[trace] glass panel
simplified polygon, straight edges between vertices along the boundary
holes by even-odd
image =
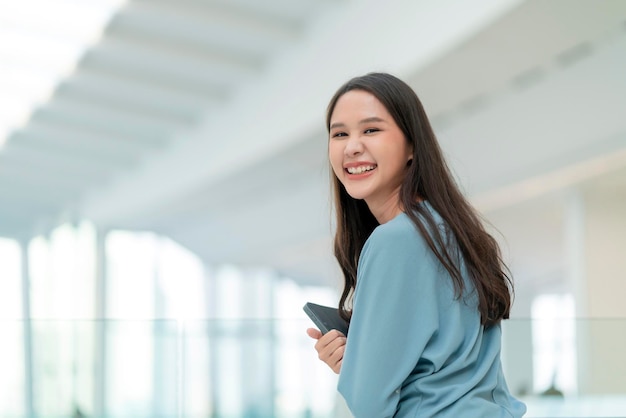
[[[105,243],[107,280],[106,317],[117,319],[107,323],[105,329],[105,339],[106,343],[105,358],[106,371],[105,410],[108,416],[151,416],[159,411],[156,407],[156,395],[161,386],[157,386],[157,381],[166,365],[159,363],[157,355],[164,353],[157,348],[167,337],[167,325],[153,319],[155,315],[156,296],[155,289],[158,240],[154,234],[115,231],[108,234]]]
[[[540,387],[522,396],[522,400],[527,403],[528,411],[525,417],[622,417],[626,408],[626,364],[623,360],[623,354],[626,350],[626,318],[614,319],[566,319],[564,324],[551,318],[543,319],[515,319],[504,321],[503,326],[504,332],[515,332],[524,331],[523,335],[517,335],[519,340],[533,338],[533,329],[544,327],[559,328],[573,323],[575,327],[576,341],[570,338],[565,339],[557,354],[571,352],[576,352],[577,361],[571,366],[577,378],[577,392],[572,394],[564,393],[564,397],[547,391]],[[512,359],[523,358],[528,355],[524,346],[508,344],[502,354]],[[515,381],[523,370],[509,366],[504,369],[507,381]]]
[[[211,412],[215,407],[212,397],[211,384],[211,378],[212,372],[210,364],[211,352],[210,336],[212,331],[212,322],[204,320],[185,321],[184,327],[182,368],[182,396],[183,402],[182,415],[186,417],[201,417],[214,416]]]
[[[21,253],[18,243],[12,240],[0,238],[0,337],[2,341],[0,345],[0,394],[4,394],[0,399],[0,416],[20,416],[24,415],[25,399],[24,395],[25,383],[24,378],[25,374],[24,339],[24,327],[22,309],[22,284]]]
[[[70,415],[80,411],[84,414],[89,414],[93,406],[93,355],[94,327],[93,321],[79,320],[32,320],[33,343],[33,372],[35,403],[35,409],[40,416],[49,416]]]
[[[78,229],[66,224],[57,228],[51,233],[49,242],[42,237],[34,238],[29,248],[29,264],[31,276],[32,346],[34,408],[37,413],[43,416],[68,415],[77,413],[92,414],[94,406],[94,376],[93,372],[95,324],[93,320],[95,301],[95,270],[94,266],[95,242],[93,228],[84,222]]]
[[[196,337],[201,330],[200,338],[194,338],[193,344],[184,338],[187,333],[183,320],[205,318],[207,310],[207,288],[202,262],[195,255],[176,243],[166,238],[160,238],[157,247],[158,255],[156,260],[157,276],[157,317],[168,318],[175,318],[178,328],[175,335],[171,335],[174,348],[157,340],[155,348],[155,374],[160,375],[166,372],[159,365],[180,363],[177,370],[181,374],[167,377],[161,376],[156,382],[168,381],[177,383],[175,392],[158,383],[155,388],[155,397],[165,404],[161,410],[174,408],[180,414],[196,414],[196,416],[206,416],[209,410],[209,358],[208,341],[205,330],[191,329]],[[181,357],[186,355],[184,365]],[[185,391],[192,392],[187,395]]]
[[[216,389],[218,410],[216,411],[220,417],[239,417],[243,416],[244,404],[244,385],[242,363],[242,344],[236,334],[227,332],[230,330],[223,328],[232,328],[236,324],[227,323],[220,331],[220,337],[216,347],[218,361],[215,365],[214,371],[216,374],[219,385]]]
[[[568,294],[545,294],[537,297],[532,304],[532,317],[541,319],[533,322],[533,336],[534,382],[533,386],[536,392],[547,391],[548,393],[575,394],[577,389],[576,362],[576,351],[575,308],[573,295]]]
[[[332,416],[337,394],[335,389],[337,382],[337,376],[317,358],[317,354],[313,347],[315,342],[306,335],[306,328],[314,327],[313,323],[306,317],[302,309],[305,303],[309,301],[328,306],[338,306],[338,296],[334,290],[323,287],[303,287],[288,279],[281,279],[275,285],[275,316],[281,320],[276,323],[276,341],[275,345],[276,367],[276,414],[281,417],[302,416],[322,417]]]
[[[18,243],[12,240],[0,238],[0,319],[18,319],[23,318],[22,307],[22,270],[21,265],[22,261],[20,248]]]
[[[153,403],[154,365],[154,335],[156,331],[154,321],[121,321],[109,321],[106,325],[106,335],[107,347],[106,351],[107,377],[107,404],[106,411],[108,416],[115,417],[149,417],[154,411]]]
[[[243,310],[243,284],[240,273],[236,268],[227,266],[219,269],[215,277],[215,283],[216,293],[214,301],[216,317],[222,318],[235,319],[244,317]],[[234,325],[239,325],[238,322],[233,322]]]
[[[151,319],[155,317],[155,288],[156,268],[155,261],[157,257],[157,241],[155,235],[148,233],[139,234],[119,231],[109,232],[106,240],[107,280],[107,310],[106,314],[107,318],[128,319]]]
[[[197,319],[206,317],[206,306],[207,302],[204,272],[202,262],[193,254],[176,243],[168,239],[160,238],[158,246],[158,255],[156,261],[156,266],[158,274],[158,287],[163,296],[163,302],[161,308],[161,312],[157,312],[157,316],[162,318],[183,319]]]

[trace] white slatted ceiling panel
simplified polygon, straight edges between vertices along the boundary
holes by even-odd
[[[5,146],[0,152],[0,235],[31,234],[37,224],[53,222],[61,214],[71,210],[76,202],[87,193],[95,193],[111,178],[129,172],[144,159],[165,148],[206,114],[219,108],[242,82],[261,76],[269,61],[284,48],[293,47],[312,13],[332,3],[310,0],[294,2],[286,0],[259,1],[245,0],[141,0],[129,2],[110,22],[100,42],[84,54],[74,73],[59,84],[51,100],[35,110],[27,124],[10,135]]]

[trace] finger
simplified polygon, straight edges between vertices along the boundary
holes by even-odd
[[[345,339],[339,339],[339,338],[330,342],[328,345],[324,346],[320,344],[320,340],[315,344],[315,348],[318,352],[319,358],[326,361],[330,358],[335,351],[346,344]]]
[[[332,353],[342,346],[345,346],[347,339],[340,334],[338,336],[333,339],[332,339],[323,347],[323,351],[327,351],[328,353]],[[322,339],[320,339],[319,341],[318,339],[318,344],[322,345]]]
[[[331,368],[336,374],[340,374],[340,372],[342,364],[342,360],[340,360],[335,366]]]
[[[309,337],[318,340],[322,337],[322,332],[314,328],[308,328],[306,331]]]
[[[319,338],[316,344],[315,348],[319,351],[323,350],[334,341],[338,339],[344,339],[345,341],[345,336],[340,332],[336,330],[331,330]]]
[[[325,335],[329,335],[329,338],[345,337],[345,335],[339,331],[335,329],[332,329]]]
[[[315,345],[318,352],[318,355],[321,360],[328,363],[332,367],[334,363],[343,357],[344,348],[346,343],[345,337],[338,337],[330,342],[330,343],[323,348],[317,349],[319,342]]]
[[[332,368],[333,367],[338,363],[342,361],[344,355],[345,349],[345,344],[344,344],[332,352],[328,360],[329,364]]]

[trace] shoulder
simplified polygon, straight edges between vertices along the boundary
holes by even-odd
[[[406,213],[401,213],[385,224],[382,224],[375,228],[367,241],[371,245],[383,244],[390,245],[414,240],[420,237],[420,235],[412,221]]]
[[[423,248],[427,245],[426,241],[411,218],[404,212],[398,215],[387,223],[379,225],[372,233],[366,243],[366,246],[375,247],[390,247],[395,248],[408,246],[415,249],[418,247]],[[443,228],[443,221],[440,216],[427,202],[423,202],[422,205],[424,212],[430,215],[435,223],[436,228]],[[418,219],[427,231],[430,229],[422,214],[416,213]],[[431,234],[435,231],[430,231]]]
[[[375,259],[385,262],[397,262],[407,258],[412,259],[416,256],[424,255],[427,251],[428,245],[409,216],[404,213],[401,213],[393,219],[386,223],[376,227],[366,242],[361,253],[361,261],[367,265],[366,261]]]

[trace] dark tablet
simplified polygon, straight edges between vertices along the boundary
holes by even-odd
[[[332,329],[336,329],[347,336],[349,323],[339,316],[339,309],[320,305],[308,302],[304,305],[303,309],[323,334],[325,334]]]

